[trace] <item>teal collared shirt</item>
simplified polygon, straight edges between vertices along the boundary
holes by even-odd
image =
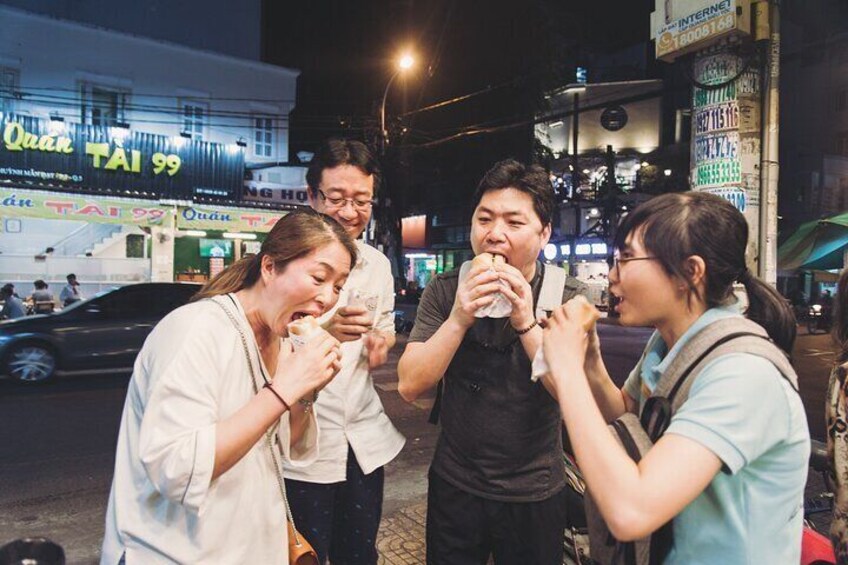
[[[716,307],[708,310],[702,315],[688,328],[670,351],[657,330],[653,333],[647,344],[643,357],[643,362],[635,368],[633,372],[642,371],[638,375],[631,374],[625,384],[625,391],[635,400],[639,400],[642,395],[640,410],[648,394],[654,390],[659,382],[660,377],[683,347],[690,339],[708,325],[724,318],[741,315],[739,304],[735,303],[726,306]]]
[[[740,352],[722,356],[706,366],[692,385],[687,401],[673,417],[667,433],[685,437],[709,449],[722,461],[724,469],[718,473],[705,490],[674,519],[674,546],[665,564],[721,564],[798,563],[803,519],[803,494],[807,474],[810,445],[806,418],[800,398],[770,362],[749,353]],[[642,406],[664,371],[695,334],[708,325],[723,318],[740,315],[736,304],[708,310],[687,330],[670,350],[656,331],[644,351],[641,371],[633,370],[623,390]]]

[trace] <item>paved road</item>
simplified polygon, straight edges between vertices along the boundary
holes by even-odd
[[[38,387],[25,387],[0,382],[0,512],[0,543],[25,535],[45,535],[65,546],[69,563],[96,563],[102,536],[106,502],[111,481],[117,430],[126,391],[128,375],[80,378]],[[374,376],[388,413],[408,440],[403,453],[387,469],[383,536],[381,543],[384,563],[399,563],[423,552],[421,530],[426,489],[426,472],[436,441],[437,429],[425,422],[431,399],[425,398],[412,405],[404,403],[397,394],[395,370],[398,354],[395,350],[389,363]],[[822,405],[828,370],[834,356],[827,336],[804,336],[799,337],[795,355],[801,375],[802,392],[815,436],[823,437]],[[606,325],[601,330],[605,359],[615,380],[623,381],[649,334],[646,330],[630,329]]]

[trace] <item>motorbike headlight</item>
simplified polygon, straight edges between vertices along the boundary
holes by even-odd
[[[822,308],[822,306],[818,304],[816,304],[812,306],[812,310],[815,312],[821,312]]]

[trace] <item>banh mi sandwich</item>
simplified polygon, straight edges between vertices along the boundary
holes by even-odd
[[[302,339],[308,339],[317,331],[321,329],[321,324],[318,323],[314,316],[305,316],[298,319],[288,325],[289,332],[289,336],[292,337],[296,336]]]
[[[503,256],[486,252],[483,252],[476,256],[472,260],[472,268],[481,267],[493,268],[495,265],[504,264],[506,259]]]
[[[568,318],[577,321],[587,333],[591,332],[597,321],[600,317],[599,311],[592,305],[588,301],[584,295],[578,295],[566,302],[564,308]]]
[[[600,317],[598,310],[582,295],[578,295],[566,302],[563,307],[569,319],[575,321],[580,324],[584,331],[590,333],[593,329],[597,321]],[[531,381],[535,382],[542,376],[550,371],[547,361],[544,356],[543,348],[541,346],[534,357],[531,367]]]

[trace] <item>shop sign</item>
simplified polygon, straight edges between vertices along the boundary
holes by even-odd
[[[95,223],[125,224],[143,226],[154,226],[162,223],[169,211],[167,207],[159,206],[146,201],[105,197],[92,197],[9,188],[0,189],[0,217],[52,219],[85,221]]]
[[[719,88],[713,89],[703,89],[695,86],[693,104],[694,108],[698,109],[722,103],[736,101],[737,97],[736,85],[738,81],[734,81]]]
[[[737,132],[728,132],[720,134],[703,136],[695,138],[694,156],[696,163],[721,159],[734,159],[738,158],[739,152],[739,136]]]
[[[628,115],[626,111],[622,106],[616,105],[604,109],[600,117],[600,124],[607,130],[613,132],[618,131],[624,128],[628,121]]]
[[[244,181],[244,201],[252,201],[267,202],[277,204],[297,205],[304,206],[308,205],[307,187],[286,187],[276,183],[257,181]]]
[[[732,203],[740,212],[744,213],[748,205],[748,200],[746,191],[743,189],[730,187],[728,188],[708,189],[704,191],[721,197]]]
[[[697,135],[719,131],[737,129],[739,126],[739,107],[736,101],[731,101],[704,108],[695,112],[694,118],[695,134]]]
[[[724,159],[697,165],[695,169],[693,185],[697,188],[712,187],[719,187],[734,184],[738,185],[741,181],[741,169],[739,160],[735,159]]]
[[[57,130],[53,122],[32,117],[7,114],[0,122],[0,178],[34,187],[61,188],[92,192],[141,193],[162,198],[189,200],[197,192],[233,199],[240,199],[244,172],[244,151],[219,144],[177,138],[123,129],[69,123],[65,131]]]
[[[670,22],[658,30],[656,37],[656,57],[661,58],[671,55],[679,55],[701,47],[708,42],[737,29],[737,19],[734,0],[721,0],[694,13]]]
[[[252,210],[226,207],[204,206],[193,206],[179,209],[176,225],[178,229],[191,230],[215,230],[237,232],[267,232],[287,213],[279,211]]]

